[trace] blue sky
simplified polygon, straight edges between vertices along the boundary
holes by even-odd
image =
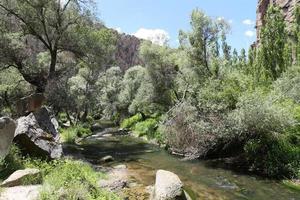
[[[229,43],[235,48],[239,49],[244,48],[248,49],[250,45],[255,39],[255,34],[254,24],[256,16],[256,10],[257,0],[174,0],[96,0],[98,17],[109,27],[117,29],[129,34],[135,34],[141,37],[145,34],[169,34],[169,44],[175,47],[178,43],[178,32],[180,29],[185,30],[189,30],[190,15],[192,10],[197,7],[203,10],[208,15],[216,18],[221,17],[230,22],[232,27],[230,35],[228,37]],[[154,29],[160,29],[155,31]]]

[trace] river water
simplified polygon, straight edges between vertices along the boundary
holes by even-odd
[[[174,172],[178,175],[184,184],[186,189],[196,199],[227,200],[300,200],[300,192],[288,188],[277,181],[265,179],[259,177],[242,174],[229,170],[214,166],[210,161],[182,161],[180,158],[169,155],[166,151],[161,149],[154,145],[149,144],[139,139],[127,136],[120,136],[116,137],[92,137],[84,141],[80,147],[81,154],[87,159],[93,161],[100,160],[103,156],[110,155],[116,159],[111,165],[122,164],[126,164],[134,179],[145,186],[154,184],[155,178],[155,173],[158,169],[162,169]]]

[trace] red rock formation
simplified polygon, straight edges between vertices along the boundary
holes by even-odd
[[[295,5],[300,3],[300,0],[259,0],[257,10],[257,18],[256,22],[257,34],[257,39],[259,42],[259,37],[261,28],[264,24],[264,18],[268,9],[269,6],[271,5],[275,5],[281,8],[288,26],[292,23],[293,19],[293,14],[295,6]]]

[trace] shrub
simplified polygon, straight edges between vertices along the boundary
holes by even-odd
[[[133,127],[134,125],[142,120],[142,116],[139,112],[139,114],[137,114],[129,118],[123,120],[121,124],[121,128],[128,128],[126,129]]]
[[[86,128],[89,126],[80,125],[79,125],[65,129],[62,129],[61,132],[61,136],[62,142],[69,143],[75,143],[76,139],[81,138],[87,137],[88,136],[92,134],[92,130],[91,132],[90,128]]]
[[[290,144],[283,136],[273,135],[265,135],[259,138],[250,140],[246,143],[245,148],[246,157],[249,163],[252,170],[257,171],[271,177],[282,178],[294,178],[299,176],[300,168],[300,147]]]
[[[17,146],[13,145],[12,145],[10,149],[9,153],[5,158],[0,161],[0,180],[6,178],[15,171],[20,169],[24,169],[24,165],[23,160],[21,154],[21,152]]]
[[[200,157],[204,157],[211,151],[217,148],[222,139],[226,136],[227,132],[223,123],[222,117],[212,114],[199,116],[198,110],[193,106],[187,102],[182,103],[173,108],[166,118],[165,122],[161,125],[160,129],[166,138],[167,145],[170,146],[171,150],[177,153],[183,154],[186,156],[196,158]]]
[[[156,119],[150,118],[143,121],[136,123],[134,127],[133,128],[133,132],[139,136],[139,137],[143,136],[147,136],[149,138],[155,138],[156,132],[158,125],[158,121]]]
[[[232,112],[228,115],[228,120],[236,134],[245,138],[252,138],[263,134],[278,133],[283,133],[287,128],[292,127],[295,123],[294,117],[291,111],[288,107],[281,106],[280,104],[276,104],[276,97],[270,96],[265,95],[262,91],[256,91],[256,92],[248,94],[243,95],[239,100],[237,105],[237,109]]]
[[[99,189],[97,182],[101,176],[103,179],[103,174],[97,173],[87,164],[78,161],[66,160],[58,164],[50,173],[45,176],[43,187],[40,196],[40,200],[61,200],[59,199],[73,200],[77,199],[82,200],[115,200],[119,199],[116,195]]]

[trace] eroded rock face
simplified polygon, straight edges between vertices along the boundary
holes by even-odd
[[[259,37],[260,31],[262,27],[264,24],[264,18],[267,12],[269,6],[272,5],[279,6],[284,14],[285,20],[287,22],[287,26],[289,27],[293,21],[293,17],[295,5],[299,4],[300,2],[300,0],[259,0],[258,6],[257,9],[257,19],[256,23],[257,31],[257,38],[259,42]]]
[[[59,143],[59,135],[55,121],[54,117],[50,113],[50,112],[46,107],[42,107],[41,109],[35,112],[30,113],[28,116],[20,117],[17,121],[18,126],[17,127],[14,140],[21,148],[23,150],[27,153],[37,156],[46,157],[53,159],[60,158],[62,154],[62,147]]]
[[[124,71],[128,69],[130,67],[143,64],[142,60],[139,57],[139,49],[141,42],[141,40],[134,36],[130,35],[122,34],[118,34],[117,49],[116,53],[115,54],[115,60],[117,65]]]
[[[163,170],[158,170],[156,174],[156,179],[154,189],[151,200],[182,200],[187,199],[184,197],[183,184],[177,175],[171,172]]]
[[[5,117],[1,118],[0,119],[0,154],[0,158],[4,158],[7,154],[14,137],[16,126],[15,122],[11,118]]]

